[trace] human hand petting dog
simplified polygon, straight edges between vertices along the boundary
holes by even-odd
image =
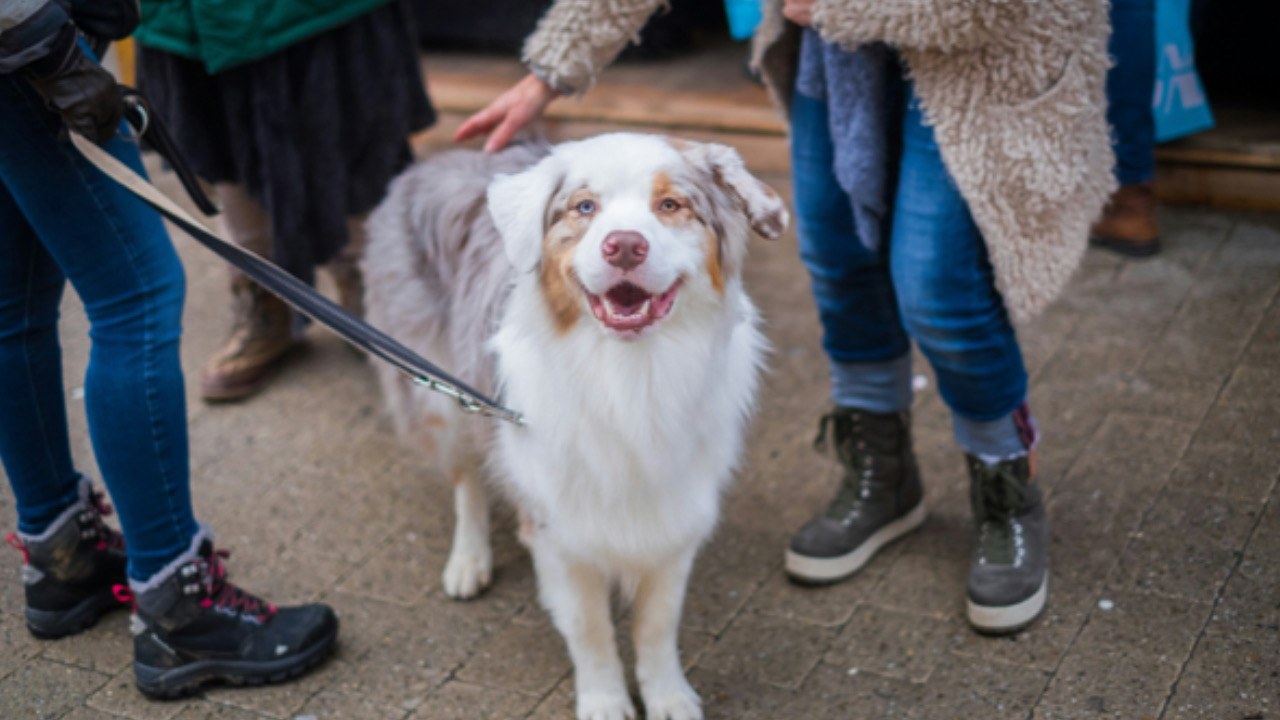
[[[807,26],[811,24],[813,7],[816,3],[816,0],[785,0],[782,11],[783,16],[792,22],[802,26]]]
[[[468,118],[455,133],[454,142],[460,142],[489,133],[489,137],[484,146],[485,152],[495,152],[503,148],[521,128],[540,117],[548,105],[561,94],[534,74],[529,74],[483,109]]]
[[[484,147],[485,152],[496,152],[506,146],[519,130],[531,122],[541,117],[548,105],[561,94],[535,75],[529,74],[484,108],[467,119],[455,132],[454,141],[461,142],[488,134]],[[812,10],[817,0],[786,0],[782,12],[785,17],[798,25],[807,26],[812,22]]]

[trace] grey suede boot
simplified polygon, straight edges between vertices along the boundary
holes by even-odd
[[[920,526],[926,517],[919,471],[911,441],[909,412],[878,414],[851,408],[838,407],[822,418],[815,448],[824,450],[829,427],[838,458],[846,471],[836,496],[822,513],[812,519],[797,532],[786,555],[786,571],[795,580],[812,583],[834,582],[856,573],[884,546]]]
[[[1048,574],[1048,525],[1039,488],[1033,483],[1029,455],[989,465],[979,458],[969,455],[967,461],[971,478],[970,499],[978,537],[968,579],[968,619],[975,629],[988,633],[1011,633],[1026,627],[1040,615],[1046,605]]]
[[[127,582],[125,548],[122,536],[103,522],[102,517],[112,512],[99,494],[93,491],[89,480],[82,478],[79,487],[79,500],[68,508],[40,535],[14,534],[8,536],[8,542],[24,554],[23,578],[26,604],[24,611],[30,633],[39,638],[54,639],[78,633],[94,625],[103,614],[125,605],[114,594],[113,587]]]

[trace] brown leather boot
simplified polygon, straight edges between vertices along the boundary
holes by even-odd
[[[231,401],[249,397],[262,389],[279,363],[294,343],[292,310],[283,300],[243,276],[234,278],[232,284],[235,318],[231,336],[226,345],[208,362],[203,371],[201,385],[202,396],[208,401]]]
[[[338,303],[345,309],[357,317],[364,318],[364,288],[363,275],[356,258],[340,257],[329,263],[328,269],[333,279],[338,295]]]
[[[1091,229],[1091,243],[1128,257],[1150,257],[1160,252],[1160,243],[1151,183],[1141,183],[1121,187],[1112,197],[1099,221]]]

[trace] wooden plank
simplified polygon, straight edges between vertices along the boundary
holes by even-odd
[[[1201,165],[1161,163],[1157,167],[1154,185],[1157,200],[1161,203],[1203,205],[1251,210],[1280,211],[1280,172],[1246,168],[1233,168]]]
[[[670,133],[681,138],[701,142],[717,142],[736,147],[750,171],[762,175],[790,175],[789,148],[785,138],[743,133],[729,133],[695,129]],[[460,146],[452,142],[452,135],[467,115],[459,113],[441,112],[438,124],[431,129],[414,137],[412,142],[416,154],[421,157],[459,147],[480,148],[482,141],[475,140]],[[585,138],[608,132],[645,130],[629,125],[551,119],[543,123],[541,130],[552,143]]]
[[[745,49],[737,44],[718,43],[691,55],[667,61],[615,66],[602,73],[596,86],[582,97],[561,99],[549,106],[547,118],[641,126],[670,129],[693,129],[782,136],[785,128],[762,87],[748,79],[744,71]],[[431,97],[440,110],[470,114],[484,107],[525,74],[525,68],[515,59],[467,55],[431,54],[424,57],[423,67]]]

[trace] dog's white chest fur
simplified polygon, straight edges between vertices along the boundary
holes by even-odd
[[[740,458],[743,433],[756,393],[758,368],[765,343],[756,328],[758,313],[737,287],[730,288],[737,311],[722,317],[686,322],[632,343],[618,343],[588,325],[550,345],[539,317],[526,317],[535,305],[518,302],[521,295],[534,289],[518,286],[501,328],[493,340],[504,397],[528,416],[528,427],[505,426],[498,431],[496,460],[502,476],[539,532],[567,550],[609,565],[648,564],[702,542],[715,526],[720,493]]]

